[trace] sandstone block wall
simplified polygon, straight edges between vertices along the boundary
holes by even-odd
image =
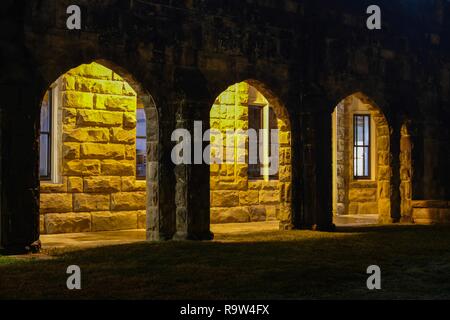
[[[290,133],[289,122],[281,108],[275,104],[271,105],[277,116],[277,123],[279,131],[279,173],[277,179],[253,179],[248,177],[248,165],[235,163],[231,164],[210,164],[210,203],[211,223],[251,222],[256,221],[279,220],[289,224],[291,213],[290,207],[291,199],[291,170]],[[249,83],[243,82],[231,86],[218,97],[211,109],[210,116],[210,127],[224,133],[227,129],[240,130],[248,130],[248,117]],[[249,154],[246,145],[247,137],[238,137],[236,141],[245,142],[236,144],[236,153]],[[229,146],[225,140],[222,146]],[[214,157],[214,146],[211,153]]]
[[[58,93],[59,97],[58,114],[60,120],[56,129],[60,137],[60,145],[54,146],[60,149],[58,182],[40,181],[40,207],[41,233],[85,232],[145,228],[146,190],[145,180],[136,180],[136,153],[135,149],[137,96],[133,89],[119,76],[111,70],[96,63],[82,65],[63,74],[58,81]]]

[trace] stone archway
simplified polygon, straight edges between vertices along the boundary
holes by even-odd
[[[391,181],[392,169],[390,163],[391,156],[390,147],[390,129],[387,121],[380,108],[366,96],[359,92],[347,97],[337,105],[333,114],[333,216],[338,217],[348,215],[354,216],[363,215],[377,215],[378,222],[383,223],[391,222]],[[370,147],[367,147],[369,154],[355,159],[355,155],[361,148],[355,147],[354,115],[367,115],[367,132],[370,132]],[[356,166],[361,165],[361,157],[368,174],[355,172]]]
[[[66,72],[57,80],[59,100],[56,115],[61,123],[57,132],[60,145],[60,179],[48,182],[41,182],[41,231],[48,233],[103,231],[144,228],[147,230],[147,239],[154,239],[159,219],[159,137],[158,114],[155,103],[151,95],[125,70],[106,60],[98,60],[89,64],[83,64]],[[140,181],[136,174],[136,136],[137,108],[145,109],[145,139],[146,169]]]
[[[251,106],[261,110],[261,119],[267,116],[267,126],[279,129],[278,140],[278,167],[277,174],[254,177],[250,177],[250,170],[248,162],[249,148],[248,144],[249,138],[248,134],[238,135],[232,143],[236,151],[246,155],[246,162],[235,161],[225,164],[211,163],[210,168],[210,205],[211,223],[270,221],[279,220],[279,229],[289,229],[293,226],[291,209],[292,195],[291,189],[292,179],[291,154],[291,127],[288,113],[280,101],[260,82],[253,80],[247,80],[230,86],[216,98],[210,112],[210,129],[223,133],[227,130],[241,130],[245,131],[249,129],[249,111]],[[271,126],[269,118],[271,111],[274,115]],[[262,111],[264,107],[268,107],[266,111]],[[262,115],[267,112],[266,116]]]

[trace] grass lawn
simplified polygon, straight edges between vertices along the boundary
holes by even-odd
[[[407,226],[373,226],[375,227],[343,228],[334,233],[325,233],[306,231],[270,231],[245,234],[219,234],[214,242],[183,242],[141,243],[77,250],[55,250],[49,253],[53,259],[31,259],[0,257],[0,298],[77,299],[103,298],[148,299],[298,299],[413,299],[450,298],[450,227]],[[380,265],[382,272],[382,291],[369,291],[366,287],[366,268],[373,264]],[[66,267],[72,264],[80,265],[82,272],[82,290],[69,291],[66,287]]]

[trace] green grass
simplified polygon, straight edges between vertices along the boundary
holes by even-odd
[[[6,265],[9,264],[13,264],[17,262],[17,259],[6,256],[1,256],[0,254],[0,266]]]
[[[184,242],[140,243],[71,251],[54,251],[50,253],[54,258],[49,260],[0,258],[0,298],[41,299],[55,298],[62,299],[118,298],[131,299],[361,299],[450,299],[450,227],[402,226],[384,226],[380,227],[352,228],[341,229],[334,233],[324,233],[305,231],[287,231],[265,232],[236,235],[218,235],[216,242]],[[78,264],[82,270],[82,291],[70,291],[66,289],[66,267],[72,264]],[[382,268],[382,291],[369,291],[366,287],[366,268],[374,263]]]

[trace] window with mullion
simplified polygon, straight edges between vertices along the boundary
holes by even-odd
[[[355,114],[353,123],[354,133],[354,179],[370,179],[371,175],[370,169],[371,165],[370,160],[371,154],[371,140],[370,115],[363,115]]]

